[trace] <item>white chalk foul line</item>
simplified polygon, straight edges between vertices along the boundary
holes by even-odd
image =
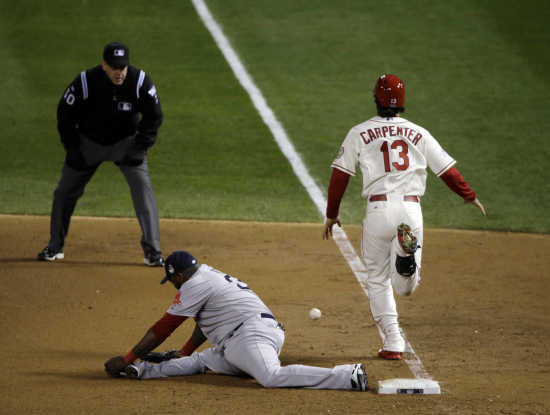
[[[277,144],[290,163],[295,174],[306,190],[323,218],[326,205],[326,200],[323,193],[310,174],[302,159],[295,149],[284,128],[268,104],[263,95],[244,66],[217,22],[214,18],[203,0],[192,0],[193,5],[204,24],[211,34],[237,79],[249,95],[254,106],[264,122],[270,130]],[[363,263],[355,251],[344,230],[335,226],[333,232],[333,238],[350,267],[364,292],[368,296],[368,290],[366,285],[367,271]],[[405,361],[416,379],[431,379],[403,332],[406,343],[406,351],[409,356]]]

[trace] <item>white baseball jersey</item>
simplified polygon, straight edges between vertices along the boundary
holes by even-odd
[[[256,294],[249,288],[247,284],[233,277],[207,265],[202,264],[195,274],[180,287],[173,303],[167,311],[169,314],[190,317],[194,317],[196,322],[210,343],[214,345],[219,344],[240,324],[253,316],[263,313],[273,314]]]
[[[433,136],[425,129],[401,117],[385,118],[376,116],[353,127],[347,135],[336,158],[331,166],[351,175],[355,175],[356,164],[359,164],[363,175],[363,183],[362,196],[366,198],[370,195],[391,193],[422,196],[425,192],[426,182],[426,167],[429,167],[438,177],[457,162],[445,152]]]

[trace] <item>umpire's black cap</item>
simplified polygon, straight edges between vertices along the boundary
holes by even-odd
[[[186,251],[175,251],[167,257],[165,261],[165,269],[166,273],[165,277],[161,280],[160,284],[163,284],[169,280],[174,274],[183,272],[187,269],[197,264],[198,262],[195,257]]]
[[[112,68],[123,68],[129,65],[129,50],[127,46],[119,42],[111,42],[104,47],[103,56],[104,61]]]

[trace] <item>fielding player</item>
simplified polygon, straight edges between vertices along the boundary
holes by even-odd
[[[251,376],[263,386],[268,388],[297,387],[316,389],[340,389],[364,391],[368,389],[367,378],[362,364],[346,364],[328,368],[299,365],[281,366],[279,355],[283,346],[285,335],[283,327],[275,318],[272,312],[252,290],[242,281],[207,265],[199,263],[188,251],[176,251],[167,258],[165,265],[166,275],[160,284],[170,281],[177,290],[177,295],[164,316],[148,330],[142,340],[125,356],[115,356],[105,363],[106,372],[115,378],[123,374],[133,378],[146,379],[199,374],[208,370],[224,375]],[[155,364],[135,359],[148,360],[151,351],[160,344],[183,322],[190,317],[195,319],[195,329],[190,339],[174,358]],[[199,352],[194,351],[207,340],[214,346]]]

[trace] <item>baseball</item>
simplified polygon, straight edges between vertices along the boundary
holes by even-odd
[[[320,319],[322,314],[320,309],[316,308],[313,308],[309,311],[309,315],[312,320],[315,320]]]

